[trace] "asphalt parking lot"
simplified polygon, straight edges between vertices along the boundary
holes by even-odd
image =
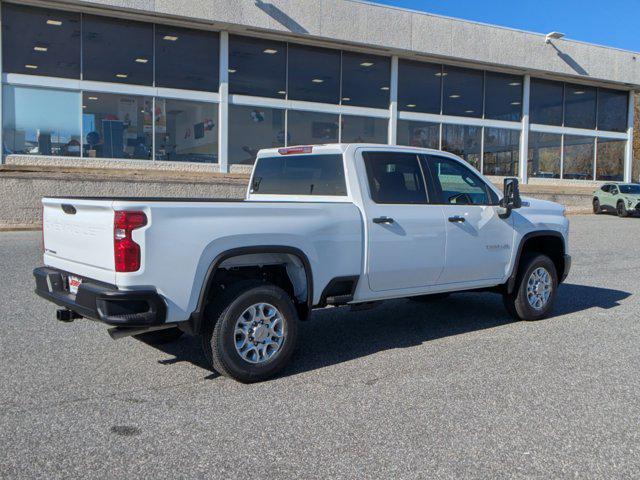
[[[32,268],[40,264],[39,232],[0,233],[0,267],[3,279],[0,295],[0,477],[5,478],[467,478],[610,478],[637,477],[640,470],[640,258],[637,253],[640,220],[591,215],[571,217],[573,270],[560,292],[553,318],[534,323],[510,321],[498,296],[490,294],[459,294],[437,304],[423,305],[404,300],[389,302],[369,311],[351,312],[344,308],[319,311],[301,330],[301,342],[292,364],[279,379],[256,385],[242,385],[206,370],[197,339],[186,337],[160,349],[131,338],[112,342],[103,326],[84,320],[65,325],[54,320],[54,307],[33,295]]]

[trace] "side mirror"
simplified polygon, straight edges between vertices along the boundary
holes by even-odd
[[[521,208],[522,203],[519,191],[519,181],[515,178],[505,178],[503,186],[503,197],[500,202],[500,206],[506,209],[506,212],[501,216],[506,219],[510,214],[512,209],[516,209]]]

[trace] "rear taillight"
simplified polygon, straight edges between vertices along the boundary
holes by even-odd
[[[116,211],[114,221],[114,246],[115,268],[116,272],[133,272],[139,270],[141,259],[141,253],[140,246],[132,240],[132,231],[147,225],[147,218],[144,212],[136,211]]]

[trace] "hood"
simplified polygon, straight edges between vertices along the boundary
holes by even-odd
[[[540,211],[547,211],[562,214],[565,208],[564,206],[558,203],[550,201],[529,197],[521,196],[522,206],[523,209],[534,209]]]

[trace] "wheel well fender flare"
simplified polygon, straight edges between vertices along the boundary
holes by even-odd
[[[206,305],[206,301],[210,293],[213,279],[217,270],[224,261],[237,256],[253,254],[287,254],[292,255],[298,258],[302,264],[305,272],[307,293],[306,306],[309,311],[313,308],[313,278],[311,265],[307,256],[303,251],[295,247],[290,246],[272,245],[265,245],[263,246],[252,246],[240,247],[227,250],[220,253],[216,256],[209,266],[203,280],[197,302],[196,309],[192,312],[190,320],[195,333],[199,332],[202,321],[202,316]]]
[[[522,259],[524,248],[527,242],[533,238],[548,237],[553,237],[559,239],[562,245],[562,254],[564,255],[567,250],[564,237],[560,232],[553,230],[539,230],[541,231],[530,232],[524,235],[520,241],[517,252],[512,271],[506,284],[507,293],[513,292],[516,282],[520,265]]]

